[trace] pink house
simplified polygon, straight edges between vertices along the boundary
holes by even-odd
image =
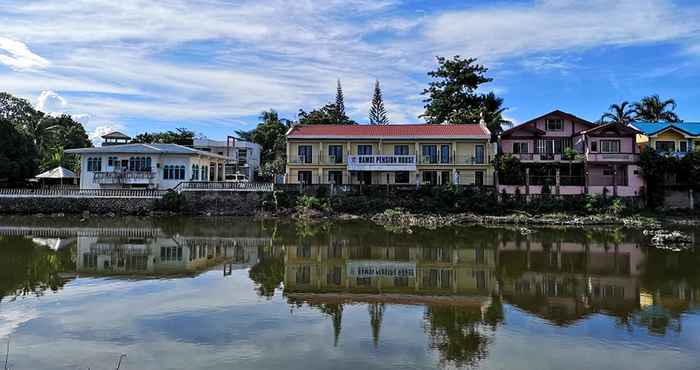
[[[543,193],[543,188],[549,188],[551,194],[562,195],[595,194],[605,193],[618,196],[639,196],[644,184],[638,164],[639,150],[636,144],[636,136],[639,132],[631,127],[615,124],[596,124],[562,111],[557,110],[526,122],[503,132],[499,139],[499,152],[504,156],[511,156],[519,159],[524,170],[520,174],[507,174],[498,179],[498,191],[513,194],[519,191],[522,195]]]

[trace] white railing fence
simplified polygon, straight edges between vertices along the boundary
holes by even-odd
[[[274,189],[274,183],[236,182],[182,182],[172,190],[179,192],[200,191],[220,191],[243,192],[272,192]]]
[[[144,199],[142,198],[154,199],[161,198],[167,191],[163,190],[141,189],[67,189],[63,188],[25,189],[0,188],[0,198],[137,198]]]

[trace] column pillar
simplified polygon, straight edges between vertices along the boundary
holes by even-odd
[[[525,171],[525,176],[526,174],[525,181],[525,185],[526,195],[529,195],[530,193],[530,169],[528,166]]]
[[[617,196],[617,180],[616,182],[617,172],[618,166],[615,164],[612,165],[613,171],[612,169],[613,181],[613,196]]]
[[[556,168],[555,181],[555,193],[556,195],[560,195],[560,168],[558,167]]]

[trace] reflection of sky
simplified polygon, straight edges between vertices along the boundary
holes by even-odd
[[[76,279],[56,294],[50,293],[41,298],[30,297],[0,304],[0,329],[13,332],[10,361],[12,369],[113,369],[120,353],[128,353],[122,369],[355,369],[434,368],[440,355],[429,350],[421,306],[387,306],[381,330],[379,346],[374,348],[367,305],[345,306],[343,313],[343,325],[337,348],[333,346],[333,329],[330,317],[308,307],[291,308],[278,293],[271,301],[258,297],[246,271],[235,271],[227,278],[218,269],[193,278],[133,281],[109,279]],[[689,313],[683,319],[683,331],[662,337],[652,336],[643,328],[635,327],[630,331],[617,325],[614,318],[596,314],[567,328],[556,327],[517,309],[506,307],[505,324],[498,328],[487,348],[488,358],[479,363],[480,369],[695,369],[700,358],[700,343],[695,334],[700,330],[698,317]]]

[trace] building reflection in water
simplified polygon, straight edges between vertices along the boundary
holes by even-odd
[[[300,228],[282,223],[253,234],[237,232],[182,235],[157,228],[1,228],[0,251],[0,297],[61,289],[67,274],[157,276],[174,274],[193,275],[224,263],[224,274],[236,269],[246,269],[260,296],[271,298],[281,289],[286,301],[293,307],[309,306],[329,317],[336,346],[342,341],[343,314],[347,305],[366,305],[368,329],[374,346],[381,346],[382,325],[395,304],[422,306],[425,332],[430,347],[439,353],[441,363],[446,366],[471,366],[485,358],[501,324],[508,319],[506,305],[544,320],[551,325],[566,326],[582,321],[592,314],[603,314],[614,318],[621,327],[633,330],[640,328],[656,336],[682,330],[682,314],[694,308],[699,293],[700,273],[697,268],[700,259],[694,249],[678,253],[647,248],[635,233],[587,230],[542,230],[527,236],[506,228],[465,228],[454,230],[422,231],[412,235],[395,235],[373,226],[348,224]]]

